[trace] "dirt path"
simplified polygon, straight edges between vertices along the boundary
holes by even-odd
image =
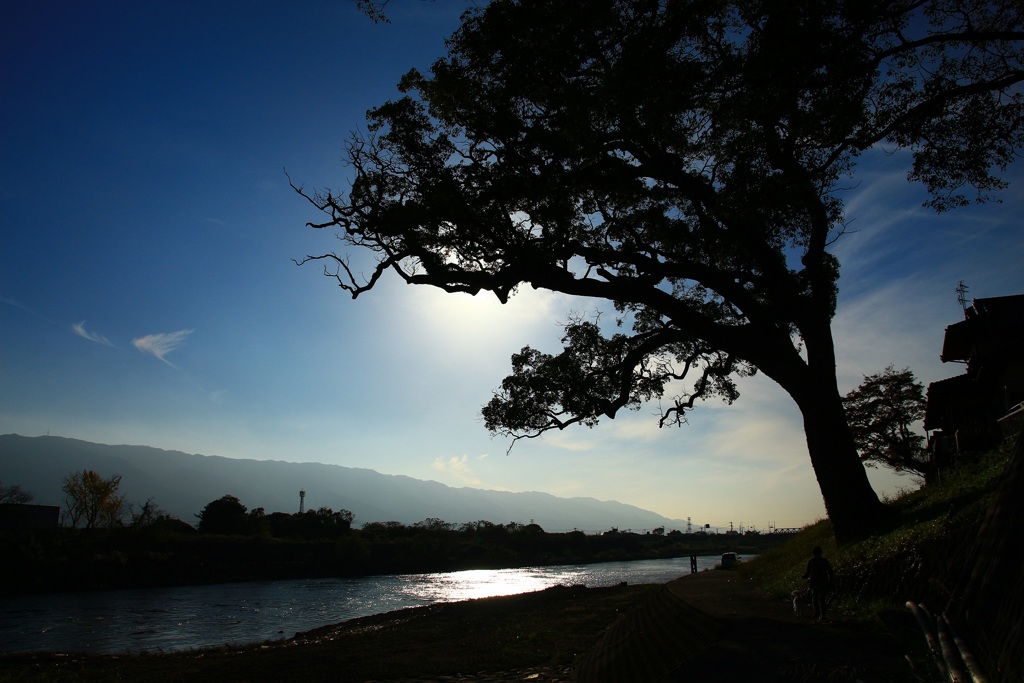
[[[770,599],[733,571],[712,571],[670,582],[655,596],[618,620],[609,630],[577,672],[580,681],[657,681],[663,683],[703,681],[827,681],[831,683],[920,681],[905,657],[905,641],[917,637],[910,614],[891,614],[886,624],[873,631],[862,622],[845,620],[838,614],[823,625],[795,615],[791,602]]]

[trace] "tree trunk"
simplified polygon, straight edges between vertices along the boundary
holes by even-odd
[[[795,401],[802,414],[809,456],[837,542],[842,543],[861,538],[871,533],[889,514],[872,487],[855,446],[852,434],[848,426],[837,381],[834,345],[828,320],[824,318],[820,324],[802,328],[807,360],[791,355],[787,363],[771,365],[769,361],[761,366]]]
[[[843,412],[838,392],[811,390],[803,392],[797,403],[802,413],[809,455],[837,541],[841,543],[863,537],[871,533],[886,516],[886,509],[871,486],[864,467],[859,458]]]

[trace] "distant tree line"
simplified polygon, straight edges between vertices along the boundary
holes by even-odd
[[[197,516],[199,533],[206,533],[236,535],[254,535],[275,537],[316,539],[333,537],[348,532],[351,528],[354,517],[352,512],[344,509],[336,512],[327,507],[291,514],[280,512],[267,514],[261,506],[250,511],[237,497],[229,494],[207,504]]]
[[[198,515],[198,528],[160,512],[151,500],[139,507],[125,504],[119,517],[110,498],[116,496],[120,477],[73,476],[71,489],[109,495],[81,502],[82,508],[64,510],[68,525],[45,533],[30,530],[0,533],[0,592],[16,593],[214,583],[233,581],[412,573],[679,557],[735,550],[750,555],[785,539],[779,535],[724,536],[670,532],[633,533],[615,530],[592,536],[579,531],[547,534],[538,524],[500,523],[482,520],[457,524],[432,517],[412,524],[389,521],[370,522],[355,530],[352,511],[324,508],[291,514],[247,508],[236,496],[226,495],[206,505]]]

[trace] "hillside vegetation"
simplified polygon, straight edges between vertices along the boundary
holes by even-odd
[[[830,609],[836,617],[876,620],[895,610],[906,611],[907,601],[925,605],[934,615],[948,610],[962,637],[976,649],[993,680],[1024,680],[1021,624],[1007,615],[1021,605],[1024,588],[1020,580],[1006,579],[1010,575],[1020,578],[1020,548],[1004,533],[1020,506],[1005,505],[1019,482],[1020,463],[1015,463],[1009,444],[943,474],[940,480],[888,502],[895,514],[886,527],[867,530],[862,540],[837,547],[829,522],[820,520],[782,545],[769,550],[743,567],[743,571],[775,598],[787,598],[807,583],[801,578],[814,546],[821,546],[835,569],[835,591]],[[993,524],[993,517],[1003,517],[1003,525]],[[964,623],[972,609],[976,618]],[[965,592],[972,604],[962,604]]]
[[[986,453],[974,464],[950,471],[939,481],[888,502],[897,514],[885,528],[870,530],[864,539],[837,547],[827,519],[817,522],[791,538],[788,542],[761,555],[744,568],[764,589],[777,597],[786,597],[806,583],[801,577],[814,546],[821,546],[836,572],[836,609],[856,611],[874,603],[902,607],[906,601],[945,603],[951,596],[954,581],[959,579],[967,559],[967,551],[992,501],[1008,461],[1009,449]]]

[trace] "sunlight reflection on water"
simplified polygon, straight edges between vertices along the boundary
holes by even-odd
[[[473,570],[419,576],[423,582],[416,584],[413,590],[427,602],[448,602],[515,594],[543,590],[561,582],[557,578],[550,575],[541,575],[530,569],[507,569],[505,570]]]
[[[0,652],[81,652],[112,653],[151,650],[168,651],[280,639],[324,625],[408,607],[537,591],[557,585],[607,586],[622,583],[664,583],[690,573],[687,558],[657,560],[421,574],[240,583],[6,598],[0,605]],[[698,557],[698,569],[713,568],[719,556]]]

